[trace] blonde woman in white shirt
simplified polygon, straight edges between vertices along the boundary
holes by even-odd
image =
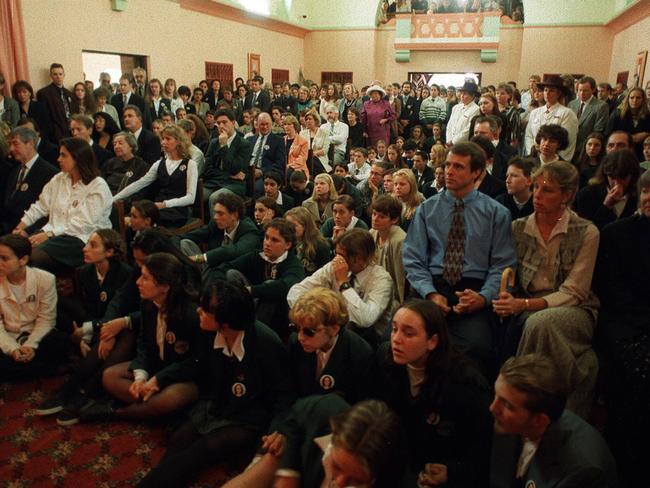
[[[196,162],[190,158],[191,141],[185,132],[178,126],[172,125],[164,128],[161,132],[161,146],[164,152],[165,156],[153,164],[147,173],[141,178],[130,184],[113,197],[114,201],[125,199],[136,193],[150,186],[148,199],[152,200],[160,210],[160,217],[159,224],[168,227],[181,227],[186,223],[189,216],[189,208],[195,201],[198,177],[198,167]]]
[[[62,267],[77,267],[83,264],[82,250],[89,237],[95,230],[111,227],[110,216],[112,201],[110,189],[100,174],[93,151],[86,141],[73,138],[65,138],[60,141],[60,154],[58,160],[61,172],[56,175],[44,187],[39,198],[25,213],[13,232],[27,237],[29,228],[31,234],[28,238],[33,246],[31,260],[34,266],[52,271],[60,271]],[[33,231],[38,225],[45,217],[48,221],[38,230]]]
[[[57,295],[54,276],[48,272],[27,266],[32,249],[29,239],[23,236],[12,234],[0,237],[0,351],[0,381],[22,379],[40,375],[52,370],[65,359],[69,340],[64,334],[55,330]]]

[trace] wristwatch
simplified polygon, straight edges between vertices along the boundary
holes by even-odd
[[[351,284],[350,283],[346,281],[347,282],[342,283],[339,288],[339,291],[342,292],[346,290],[351,288]]]

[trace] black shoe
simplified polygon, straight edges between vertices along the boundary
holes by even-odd
[[[116,416],[115,410],[112,401],[92,401],[86,405],[80,411],[79,421],[84,422],[96,422],[114,420]]]
[[[59,413],[56,420],[57,424],[61,426],[69,426],[78,423],[80,419],[80,410],[89,405],[91,401],[86,397],[82,395],[78,395],[64,406],[64,407]]]
[[[45,416],[54,414],[60,412],[63,408],[66,400],[62,392],[58,392],[53,395],[44,401],[35,409],[35,413],[40,416]]]

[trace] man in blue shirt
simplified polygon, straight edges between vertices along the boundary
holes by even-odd
[[[492,370],[494,357],[494,334],[491,301],[498,296],[501,274],[506,267],[514,267],[517,261],[511,230],[511,218],[508,210],[489,197],[475,190],[474,184],[485,168],[486,158],[482,149],[473,142],[455,144],[448,155],[445,169],[446,189],[426,200],[417,210],[404,243],[403,259],[408,281],[414,291],[422,297],[437,304],[446,315],[452,342],[457,348],[478,360],[487,371]]]

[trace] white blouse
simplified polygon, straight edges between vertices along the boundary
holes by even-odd
[[[21,288],[22,293],[17,297],[13,292],[6,278],[0,280],[0,348],[4,354],[10,354],[22,345],[37,349],[41,339],[51,331],[55,324],[56,316],[57,295],[55,277],[50,273],[40,269],[26,267],[26,279]],[[19,337],[27,337],[25,342],[18,342]]]
[[[43,217],[49,217],[48,223],[41,228],[45,232],[52,232],[55,236],[66,235],[77,237],[85,243],[95,230],[112,227],[109,217],[111,212],[112,204],[112,197],[111,192],[105,180],[98,176],[86,185],[80,180],[73,185],[70,176],[62,172],[57,174],[45,185],[39,198],[25,213],[21,221],[28,226],[34,223]]]

